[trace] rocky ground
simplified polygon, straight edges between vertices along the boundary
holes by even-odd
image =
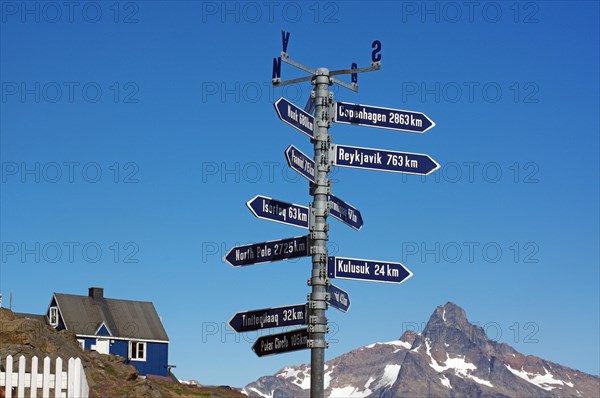
[[[240,398],[245,396],[235,389],[227,387],[201,387],[181,384],[175,381],[161,380],[152,380],[140,377],[134,367],[124,364],[124,358],[118,356],[99,354],[95,352],[85,352],[81,350],[74,334],[66,331],[58,332],[49,326],[38,320],[18,318],[9,310],[0,308],[0,357],[3,361],[8,355],[12,355],[14,359],[14,369],[17,369],[17,358],[23,355],[28,359],[27,364],[34,355],[39,358],[50,357],[52,361],[59,356],[64,359],[79,357],[82,361],[90,389],[90,398],[152,398],[175,397],[181,398],[202,397],[223,397]],[[0,391],[0,398],[3,398],[3,392]]]

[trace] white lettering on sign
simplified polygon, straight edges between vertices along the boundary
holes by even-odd
[[[273,325],[273,327],[277,327],[279,325],[279,321],[278,314],[270,314],[266,312],[262,315],[255,315],[247,316],[246,314],[242,315],[242,323],[244,327],[256,326],[260,324],[260,327],[263,328],[265,324],[269,325]]]
[[[371,164],[383,165],[383,160],[380,152],[376,152],[373,154],[369,155],[359,151],[355,149],[354,151],[350,152],[346,151],[343,147],[338,147],[338,152],[337,154],[338,160],[342,160],[347,162],[351,165],[357,164],[362,165],[366,163]]]
[[[348,306],[348,300],[346,295],[336,291],[337,292],[333,293],[335,300],[345,306]]]
[[[370,266],[366,262],[362,265],[354,264],[350,261],[345,262],[341,259],[337,259],[337,272],[349,273],[358,274],[370,275]]]
[[[329,201],[331,209],[339,213],[340,213],[341,217],[342,218],[346,220],[350,220],[355,223],[359,220],[355,214],[353,209],[341,206],[336,202],[334,201]]]
[[[313,129],[313,123],[311,122],[309,117],[302,113],[299,113],[297,109],[293,108],[292,106],[288,104],[287,109],[287,116],[291,119],[298,123],[302,126],[310,130],[311,132]]]
[[[352,107],[355,109],[349,109],[342,105],[338,103],[337,107],[339,116],[351,119],[356,119],[367,120],[375,124],[379,122],[387,123],[387,117],[385,114],[376,112],[369,112],[365,107],[361,107],[357,110],[355,106]]]

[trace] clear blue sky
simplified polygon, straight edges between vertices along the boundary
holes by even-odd
[[[308,351],[259,359],[250,349],[256,335],[236,335],[224,325],[238,311],[305,302],[310,268],[309,258],[235,269],[220,260],[233,245],[302,235],[305,230],[253,218],[244,203],[258,194],[305,205],[310,201],[307,183],[287,167],[282,153],[290,143],[309,153],[308,138],[278,120],[271,102],[283,95],[303,108],[311,85],[271,89],[271,60],[281,52],[281,29],[292,32],[287,53],[309,66],[336,69],[369,65],[372,40],[382,41],[382,70],[359,76],[360,94],[333,87],[338,100],[425,112],[437,125],[423,135],[336,124],[330,131],[335,143],[430,154],[443,168],[427,178],[353,169],[336,169],[333,193],[360,209],[366,224],[359,233],[331,219],[331,252],[340,256],[401,261],[415,274],[407,283],[396,285],[342,280],[335,283],[349,292],[353,304],[348,314],[328,311],[333,330],[327,359],[372,342],[397,339],[405,329],[421,328],[437,305],[452,301],[464,307],[470,320],[481,324],[492,338],[511,344],[520,351],[599,375],[599,10],[597,2],[482,2],[470,9],[461,2],[324,2],[280,3],[272,9],[259,3],[175,2],[75,3],[73,10],[57,2],[1,2],[1,228],[2,254],[0,286],[5,306],[12,291],[15,311],[43,313],[53,292],[86,294],[89,286],[102,286],[107,297],[153,301],[171,338],[170,359],[179,377],[207,383],[240,386],[287,365],[309,362]],[[283,79],[303,74],[283,64]]]

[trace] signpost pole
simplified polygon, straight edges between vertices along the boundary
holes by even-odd
[[[310,398],[324,398],[324,371],[327,325],[326,311],[327,307],[326,299],[328,278],[327,269],[328,258],[327,253],[328,229],[327,219],[328,211],[328,196],[331,192],[331,183],[327,175],[330,170],[329,155],[330,140],[327,132],[332,120],[329,112],[332,100],[329,91],[331,83],[328,68],[319,68],[313,78],[312,83],[315,87],[311,94],[314,98],[316,110],[315,115],[314,138],[315,183],[311,183],[310,193],[314,199],[310,206],[314,223],[311,224],[311,234],[312,276],[309,282],[313,289],[309,297],[309,346],[311,350],[311,379]]]

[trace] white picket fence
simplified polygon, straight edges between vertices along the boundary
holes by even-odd
[[[54,373],[51,373],[51,361],[49,357],[43,358],[43,372],[38,374],[38,358],[34,356],[31,360],[31,372],[26,374],[26,357],[20,356],[18,362],[18,371],[13,373],[13,357],[10,355],[6,357],[4,369],[5,367],[6,372],[0,371],[0,387],[5,387],[5,398],[34,398],[38,397],[38,389],[41,389],[41,397],[46,398],[89,398],[89,388],[83,367],[79,358],[75,359],[71,358],[68,360],[67,371],[63,371],[63,359],[57,358],[55,362]],[[30,394],[26,395],[26,388]]]

